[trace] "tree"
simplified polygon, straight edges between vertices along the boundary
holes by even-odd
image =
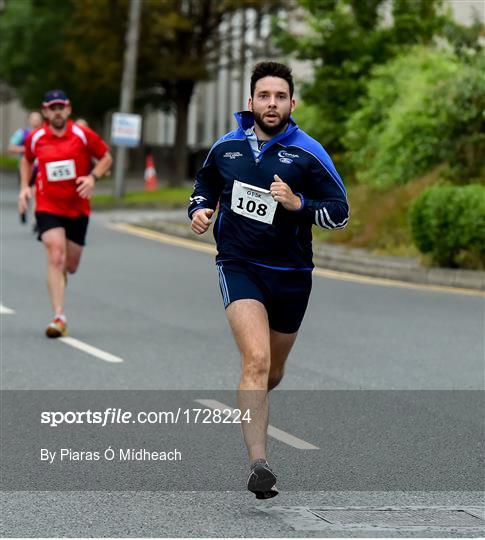
[[[173,184],[178,184],[186,178],[187,150],[187,125],[189,105],[197,82],[210,79],[217,69],[222,50],[230,51],[233,46],[232,37],[221,35],[220,28],[222,21],[236,11],[252,7],[262,11],[285,5],[287,0],[184,0],[167,0],[163,2],[145,2],[143,14],[143,38],[140,44],[139,73],[139,84],[143,91],[142,100],[156,104],[167,103],[175,110],[177,120],[175,136]]]
[[[46,90],[53,88],[61,88],[65,90],[73,103],[75,114],[87,117],[92,122],[99,125],[105,113],[116,106],[119,99],[119,90],[123,45],[123,32],[126,16],[126,9],[120,9],[120,1],[104,1],[86,0],[82,2],[49,0],[36,1],[32,0],[15,1],[9,0],[0,18],[0,78],[14,89],[25,107],[31,109],[39,108],[42,97]],[[85,12],[85,19],[80,15]]]
[[[416,46],[385,64],[375,68],[367,85],[366,97],[362,99],[360,108],[352,114],[347,123],[344,141],[349,150],[347,156],[355,167],[357,179],[362,183],[387,186],[406,182],[425,173],[435,166],[448,161],[454,182],[466,183],[482,174],[485,143],[483,111],[485,107],[485,82],[483,75],[485,56],[483,51],[475,52],[465,60],[452,50]]]
[[[176,115],[175,145],[173,155],[174,162],[172,180],[175,185],[186,179],[188,112],[195,85],[199,81],[207,80],[210,76],[209,54],[218,47],[218,29],[226,11],[230,8],[234,9],[237,3],[217,0],[190,0],[184,1],[172,0],[154,5],[150,3],[146,4],[143,13],[143,38],[140,44],[139,70],[140,84],[144,91],[144,99],[155,104],[163,100],[174,108]]]
[[[347,119],[359,106],[359,99],[365,92],[366,80],[373,66],[384,63],[401,51],[403,46],[429,42],[435,34],[441,32],[448,19],[438,13],[443,0],[393,0],[392,5],[392,24],[383,24],[386,0],[299,0],[309,31],[304,35],[293,35],[285,23],[280,23],[275,30],[278,45],[287,53],[295,52],[299,58],[312,61],[314,65],[314,79],[302,86],[302,97],[305,104],[300,113],[303,126],[334,153],[343,151],[343,138]]]
[[[62,87],[70,95],[77,113],[97,123],[105,113],[118,107],[125,33],[128,10],[128,0],[66,0],[60,3],[56,0],[8,0],[0,21],[0,78],[16,90],[23,104],[29,108],[39,107],[40,98],[48,88]],[[137,78],[136,104],[140,109],[147,103],[174,109],[177,117],[172,181],[179,184],[186,177],[187,149],[187,121],[189,105],[197,82],[210,79],[217,67],[219,52],[233,43],[225,36],[221,36],[220,26],[225,17],[236,11],[251,7],[262,10],[283,6],[287,0],[145,0],[143,4]]]

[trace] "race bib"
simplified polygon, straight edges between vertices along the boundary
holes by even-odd
[[[76,174],[75,163],[73,159],[65,160],[46,163],[46,167],[47,179],[52,182],[57,181],[62,181],[74,179],[76,178]]]
[[[272,224],[278,203],[271,196],[270,191],[234,180],[231,204],[231,210],[240,215],[268,224]]]

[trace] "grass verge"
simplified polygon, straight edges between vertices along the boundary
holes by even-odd
[[[439,168],[426,175],[407,184],[381,189],[363,185],[353,185],[348,188],[348,197],[350,205],[350,218],[349,225],[344,229],[336,231],[330,231],[314,228],[313,231],[315,240],[367,249],[376,254],[385,255],[408,256],[412,257],[420,255],[412,240],[408,220],[408,210],[414,199],[423,191],[438,180],[440,173]]]
[[[187,208],[188,201],[193,189],[184,187],[165,187],[154,191],[138,191],[126,193],[122,199],[115,199],[112,195],[106,194],[98,194],[93,196],[92,201],[93,208],[97,210],[108,210],[118,208],[125,208],[134,209],[138,208],[151,209],[164,209]]]
[[[18,168],[18,163],[19,163],[18,159],[12,156],[4,155],[0,155],[0,168],[3,169],[11,171],[16,171]]]
[[[368,249],[373,254],[413,257],[424,259],[413,243],[408,222],[408,210],[414,199],[425,189],[438,181],[443,169],[439,167],[424,176],[404,185],[398,185],[383,189],[362,185],[350,185],[347,190],[352,214],[348,225],[344,230],[332,231],[313,227],[313,234],[316,242],[324,242]],[[186,208],[193,187],[170,188],[166,187],[152,192],[138,191],[127,193],[121,201],[116,200],[110,195],[95,195],[92,200],[94,209],[107,210],[117,208],[128,208],[163,209]]]

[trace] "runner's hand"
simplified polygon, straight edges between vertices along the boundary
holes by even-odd
[[[210,219],[214,212],[214,210],[208,208],[204,208],[198,210],[193,213],[192,218],[192,222],[191,227],[192,231],[199,235],[205,233],[208,229],[212,222]]]
[[[76,182],[77,186],[77,191],[80,197],[86,199],[90,199],[93,193],[95,184],[95,180],[93,176],[89,175],[85,176],[77,177]]]
[[[294,195],[291,189],[279,176],[275,174],[274,177],[274,181],[270,187],[270,191],[273,199],[279,203],[281,203],[284,208],[291,211],[297,211],[301,209],[301,205],[302,203],[300,197]]]
[[[28,200],[32,198],[32,189],[28,186],[21,189],[19,194],[18,203],[18,208],[19,214],[24,214],[28,209]]]

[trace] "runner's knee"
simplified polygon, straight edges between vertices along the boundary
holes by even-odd
[[[268,391],[274,389],[281,381],[283,377],[284,371],[282,370],[271,370],[269,374],[268,383]]]
[[[243,377],[252,379],[253,380],[260,380],[268,377],[270,364],[269,361],[269,356],[263,349],[251,351],[250,353],[244,355],[243,360]]]
[[[53,243],[46,245],[48,252],[48,256],[49,264],[55,268],[63,271],[66,263],[66,253],[65,249],[62,245]]]
[[[79,261],[68,261],[66,267],[67,272],[70,274],[74,274],[77,270],[79,265]]]

